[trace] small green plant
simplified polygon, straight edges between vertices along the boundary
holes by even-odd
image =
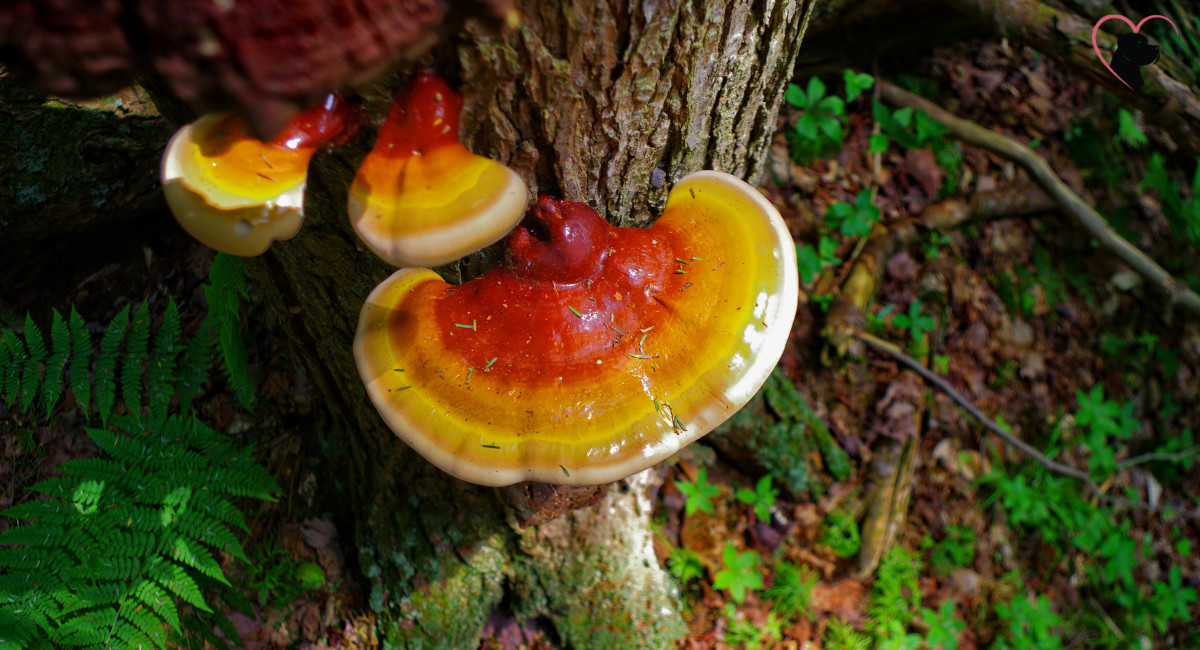
[[[1075,421],[1083,429],[1084,435],[1083,441],[1090,451],[1089,469],[1098,476],[1107,477],[1116,471],[1115,450],[1112,443],[1114,439],[1128,440],[1141,425],[1133,415],[1135,405],[1132,401],[1121,403],[1105,399],[1103,386],[1097,385],[1088,394],[1078,389],[1076,395],[1079,408],[1075,415]]]
[[[921,313],[921,304],[919,300],[914,299],[910,305],[907,313],[894,316],[892,322],[897,328],[908,331],[914,342],[920,342],[925,334],[936,327],[936,321],[931,317]]]
[[[871,639],[867,635],[857,631],[843,620],[836,618],[831,619],[823,637],[824,647],[828,650],[869,650],[871,646]]]
[[[305,562],[297,567],[295,574],[295,579],[302,590],[309,591],[319,590],[325,586],[326,576],[319,564],[312,562]]]
[[[933,368],[938,374],[945,375],[949,373],[949,369],[950,355],[934,355],[933,360]]]
[[[701,578],[704,572],[700,557],[696,552],[680,547],[673,547],[666,561],[670,572],[685,588],[691,580]]]
[[[251,560],[246,566],[244,581],[251,591],[258,595],[258,603],[260,607],[290,602],[300,598],[304,589],[298,577],[302,565],[294,560],[276,536],[265,540],[263,544],[252,548],[250,554]]]
[[[871,75],[864,73],[856,73],[850,69],[846,69],[843,74],[843,80],[845,85],[846,101],[851,103],[860,96],[863,91],[870,89],[873,85],[874,79]]]
[[[922,245],[923,256],[927,259],[936,259],[940,254],[940,250],[944,247],[952,243],[952,237],[937,231],[931,231],[928,238]]]
[[[1168,173],[1165,166],[1165,158],[1158,152],[1151,156],[1145,176],[1139,187],[1139,191],[1153,190],[1159,195],[1163,213],[1175,234],[1193,247],[1200,245],[1200,164],[1197,164],[1190,189],[1191,199],[1185,200],[1182,196],[1179,185]]]
[[[826,234],[821,234],[816,248],[809,244],[797,244],[797,261],[802,283],[811,284],[821,272],[842,263],[836,255],[838,244],[834,238]]]
[[[1063,622],[1052,609],[1049,601],[1045,595],[1039,595],[1034,603],[1023,597],[1017,597],[1008,604],[998,602],[995,608],[998,616],[1006,625],[1006,636],[996,640],[994,647],[1000,650],[1062,650],[1063,646],[1060,637],[1052,630],[1062,626]]]
[[[1091,558],[1082,576],[1082,587],[1092,590],[1102,600],[1111,603],[1117,624],[1130,635],[1149,634],[1151,629],[1166,630],[1173,621],[1187,621],[1184,611],[1198,597],[1195,589],[1174,583],[1169,572],[1167,581],[1152,581],[1147,585],[1136,582],[1135,572],[1140,561],[1149,551],[1149,537],[1138,539],[1133,536],[1128,521],[1118,521],[1110,510],[1093,503],[1082,494],[1080,486],[1072,480],[1049,474],[1039,466],[1025,467],[1020,474],[1010,475],[997,463],[981,482],[994,488],[993,498],[1005,509],[1011,525],[1037,531],[1039,539],[1062,551],[1073,550]],[[1029,635],[1041,635],[1036,631],[1058,623],[1030,627],[1024,621],[1049,619],[1049,606],[1039,604],[1035,611],[1029,603],[1016,599],[1009,616],[1019,623],[1025,637],[1016,637],[1020,642],[1007,647],[1038,647],[1025,644]]]
[[[746,488],[739,489],[735,494],[736,498],[741,502],[752,506],[756,515],[760,521],[769,521],[771,510],[774,506],[778,491],[773,486],[773,477],[769,473],[758,480],[753,491]]]
[[[861,538],[857,524],[853,516],[843,511],[834,511],[827,516],[822,528],[822,536],[819,543],[829,548],[837,557],[848,558],[857,554],[861,546]]]
[[[843,145],[845,109],[843,100],[836,96],[826,95],[826,86],[818,77],[809,79],[806,90],[792,83],[785,92],[784,99],[792,105],[803,110],[794,128],[784,131],[792,152],[795,162],[805,163],[816,158],[827,156],[837,151]]]
[[[863,189],[856,196],[854,204],[839,201],[832,204],[827,208],[825,215],[825,221],[833,229],[848,237],[863,237],[870,233],[872,225],[880,221],[881,215],[879,208],[875,206],[873,194],[870,189]]]
[[[782,639],[782,621],[778,620],[773,612],[768,613],[767,621],[761,628],[745,620],[744,616],[738,611],[735,603],[726,603],[723,611],[727,625],[725,639],[726,643],[741,650],[757,650],[763,647],[771,647],[773,643]]]
[[[856,73],[848,69],[843,73],[846,101],[834,95],[828,95],[826,85],[817,77],[810,79],[805,89],[792,83],[785,92],[784,99],[793,106],[803,111],[794,127],[785,130],[793,160],[802,164],[834,154],[842,147],[844,139],[845,103],[856,100],[863,91],[873,86],[874,78],[867,74]]]
[[[923,647],[925,640],[918,634],[907,632],[904,626],[898,621],[893,620],[886,623],[877,633],[877,639],[876,650],[918,650]]]
[[[1118,142],[1131,149],[1139,149],[1148,144],[1148,139],[1136,122],[1132,113],[1123,108],[1118,110],[1118,127],[1116,139]]]
[[[873,117],[880,126],[881,132],[871,136],[868,153],[885,152],[892,141],[906,149],[920,149],[931,145],[937,140],[943,138],[949,132],[946,127],[929,116],[926,111],[905,107],[892,111],[878,99],[873,104]]]
[[[870,603],[867,609],[870,620],[869,628],[877,639],[883,637],[883,627],[889,621],[897,621],[906,628],[920,608],[921,595],[918,583],[921,564],[920,559],[917,555],[896,545],[886,553],[877,570],[875,582],[872,586]]]
[[[762,571],[759,566],[761,559],[758,553],[754,551],[747,551],[739,552],[732,544],[726,543],[722,556],[725,568],[717,572],[713,587],[719,590],[728,589],[735,602],[739,604],[743,602],[748,591],[762,589],[764,584]]]
[[[954,602],[948,598],[936,612],[927,608],[922,608],[920,613],[923,621],[928,629],[925,639],[926,645],[930,648],[940,648],[944,650],[956,650],[958,646],[958,636],[965,627],[964,623],[954,618]]]
[[[691,515],[697,510],[710,514],[714,514],[714,509],[711,498],[721,493],[719,488],[707,482],[707,469],[702,467],[698,471],[694,482],[682,481],[676,481],[675,485],[686,497],[685,510],[686,514]]]
[[[947,575],[956,568],[969,566],[975,558],[977,539],[973,530],[969,527],[952,524],[946,527],[946,535],[942,540],[935,542],[927,535],[922,542],[922,548],[930,549],[930,565],[936,575]]]
[[[776,565],[772,585],[764,593],[765,598],[772,602],[772,608],[783,620],[792,621],[802,615],[815,622],[816,614],[811,607],[812,590],[818,580],[817,573],[805,565],[796,565],[782,560]]]

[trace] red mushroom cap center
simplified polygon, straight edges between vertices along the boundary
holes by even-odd
[[[580,281],[594,276],[607,256],[610,226],[592,209],[585,204],[556,200],[543,194],[533,209],[531,217],[512,233],[507,243],[506,265],[514,276],[534,280],[553,281],[563,284]]]
[[[313,149],[329,144],[342,144],[352,139],[366,119],[364,113],[353,106],[337,93],[329,93],[321,104],[299,114],[291,119],[271,144],[289,149]]]
[[[395,96],[388,117],[378,137],[377,144],[372,154],[392,158],[403,158],[423,155],[427,150],[448,145],[461,146],[458,139],[459,117],[463,104],[462,96],[451,88],[440,76],[429,70],[422,70],[416,74],[411,82]]]

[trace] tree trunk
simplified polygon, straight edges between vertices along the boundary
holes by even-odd
[[[306,223],[300,235],[250,264],[253,280],[275,314],[293,314],[281,323],[327,405],[329,435],[319,441],[332,457],[325,485],[342,487],[352,517],[361,570],[369,581],[369,604],[380,616],[380,637],[400,647],[475,647],[487,620],[501,603],[519,619],[546,617],[563,646],[604,648],[666,647],[685,631],[677,590],[652,553],[650,494],[659,480],[653,471],[637,475],[610,490],[600,504],[523,530],[498,499],[500,490],[465,484],[428,464],[385,427],[366,396],[349,351],[365,295],[391,271],[359,245],[345,218],[347,189],[365,149],[319,156],[310,175]],[[505,36],[472,27],[462,43],[438,51],[442,70],[458,67],[465,97],[462,137],[472,151],[508,162],[535,188],[592,205],[614,222],[645,224],[655,216],[672,181],[691,171],[715,167],[753,180],[760,172],[813,0],[592,2],[523,3],[524,23]],[[444,271],[455,280],[478,272],[487,262],[478,255]]]

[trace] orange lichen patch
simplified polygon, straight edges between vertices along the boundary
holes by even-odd
[[[418,73],[406,89],[398,93],[375,146],[358,171],[349,193],[348,210],[353,226],[365,243],[378,255],[395,266],[434,266],[452,261],[497,241],[519,221],[527,203],[527,187],[517,174],[500,163],[468,152],[458,140],[458,121],[463,98],[430,70]]]
[[[353,110],[336,95],[330,95],[324,104],[295,117],[275,140],[266,143],[252,137],[243,119],[235,114],[223,113],[207,115],[177,132],[164,153],[162,175],[166,197],[171,210],[185,230],[210,247],[232,254],[247,256],[261,254],[273,241],[293,237],[303,221],[303,205],[308,165],[314,153],[322,146],[354,129]]]
[[[428,459],[463,480],[495,486],[528,480],[565,484],[595,484],[619,479],[662,460],[727,419],[755,394],[780,357],[796,311],[798,284],[794,247],[779,215],[757,191],[725,173],[703,172],[686,177],[671,192],[663,216],[649,229],[611,227],[585,205],[542,197],[532,213],[536,223],[513,232],[504,264],[477,279],[454,288],[426,269],[403,269],[369,295],[361,317],[354,353],[368,392],[392,429]]]

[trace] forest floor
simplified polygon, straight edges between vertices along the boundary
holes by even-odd
[[[1024,171],[997,156],[965,147],[958,166],[941,165],[931,149],[888,148],[877,166],[868,149],[874,125],[869,91],[846,106],[845,145],[829,157],[793,165],[781,135],[767,194],[784,215],[798,244],[815,246],[828,235],[827,268],[804,286],[800,313],[781,367],[807,405],[852,461],[853,472],[838,481],[829,476],[829,459],[813,450],[807,459],[821,476],[798,492],[774,474],[775,495],[754,488],[764,466],[707,440],[664,465],[655,518],[660,557],[680,581],[690,630],[681,647],[855,648],[851,629],[881,632],[881,615],[901,600],[896,647],[980,647],[1035,638],[1039,621],[1061,635],[1062,647],[1200,647],[1199,560],[1191,547],[1200,537],[1199,523],[1174,511],[1200,508],[1200,468],[1160,459],[1193,447],[1190,431],[1200,431],[1200,324],[1156,294],[1058,212],[975,221],[901,250],[886,261],[865,326],[878,336],[908,347],[983,411],[1062,463],[1098,471],[1103,492],[1151,504],[1147,511],[1106,507],[1078,481],[1053,476],[988,432],[942,393],[888,357],[855,345],[842,357],[823,338],[826,299],[848,268],[859,238],[830,233],[827,207],[874,188],[883,223],[918,214],[943,198],[990,192],[1031,193]],[[208,387],[199,412],[213,426],[254,444],[285,492],[277,503],[252,506],[247,544],[251,569],[227,563],[227,574],[244,588],[254,616],[229,612],[247,647],[373,648],[372,615],[344,562],[354,548],[324,509],[312,457],[297,434],[319,401],[266,315],[252,304],[245,311],[250,362],[258,383],[259,407],[246,413],[218,386]],[[1121,162],[1126,176],[1116,178],[1106,155],[1117,155],[1117,99],[1032,52],[993,39],[948,46],[913,64],[901,82],[955,113],[1029,144],[1094,205],[1120,223],[1122,233],[1170,267],[1200,274],[1164,220],[1157,196],[1137,190],[1158,140],[1151,126],[1149,147]],[[174,295],[187,333],[203,312],[200,290],[212,254],[167,223],[113,226],[127,243],[100,251],[74,244],[69,264],[28,292],[0,294],[0,323],[18,324],[27,310],[39,318],[70,303],[99,326],[126,304],[148,298],[156,310]],[[0,509],[11,506],[19,488],[45,478],[63,461],[96,453],[69,416],[29,427],[0,412],[19,436],[4,436],[0,451]],[[847,547],[849,521],[891,521],[904,555],[888,555],[886,570],[915,577],[890,596],[880,589],[880,555],[863,565]],[[869,514],[878,483],[897,472],[896,451],[909,444],[913,454],[903,511]],[[487,648],[552,648],[548,632],[499,616],[482,645]],[[1090,516],[1105,520],[1093,545],[1071,541]],[[307,590],[295,575],[318,566],[326,586]],[[1137,593],[1154,606],[1139,618],[1123,610]],[[1028,637],[1013,636],[1013,623],[1027,623]],[[791,108],[780,120],[793,125],[802,112]],[[1160,453],[1143,463],[1121,464],[1144,453]],[[1047,596],[1054,612],[1038,609],[1037,596]]]

